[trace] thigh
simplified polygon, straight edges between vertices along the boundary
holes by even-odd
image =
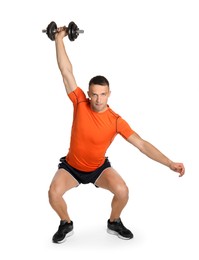
[[[52,180],[50,187],[50,189],[52,189],[56,190],[56,192],[63,195],[66,191],[71,189],[72,188],[77,187],[79,184],[77,180],[68,172],[65,169],[61,168],[62,169],[58,169],[55,175]]]
[[[115,193],[118,188],[118,187],[125,186],[126,188],[126,184],[125,182],[116,170],[111,167],[107,168],[102,172],[102,173],[95,183],[96,186],[106,189],[112,192],[113,193]]]

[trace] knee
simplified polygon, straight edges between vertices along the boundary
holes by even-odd
[[[58,198],[62,195],[60,194],[59,193],[55,185],[51,184],[49,189],[48,194],[49,201],[50,203],[54,201],[58,200]]]
[[[129,190],[126,184],[125,183],[123,184],[118,184],[116,188],[115,194],[118,198],[128,200],[129,196]]]

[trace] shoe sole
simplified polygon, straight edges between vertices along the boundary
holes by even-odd
[[[63,240],[55,242],[53,241],[55,243],[60,244],[65,242],[67,238],[73,235],[74,234],[74,230],[70,231],[70,232],[66,234],[65,238]]]
[[[129,238],[121,236],[119,233],[108,228],[107,229],[107,233],[109,233],[109,234],[118,236],[118,238],[125,240],[129,240],[133,238]]]

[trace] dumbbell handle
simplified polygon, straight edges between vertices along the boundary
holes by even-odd
[[[84,30],[78,30],[75,32],[80,33],[84,33]],[[46,33],[47,31],[47,29],[43,29],[42,32],[42,33]],[[57,29],[53,31],[53,33],[57,33]],[[67,30],[67,27],[66,28]]]

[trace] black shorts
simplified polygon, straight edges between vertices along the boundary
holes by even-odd
[[[109,167],[111,167],[111,165],[108,159],[108,157],[106,157],[105,161],[102,166],[101,166],[95,170],[90,172],[86,172],[82,171],[76,169],[71,166],[66,162],[65,157],[62,157],[58,166],[59,169],[63,168],[64,169],[68,172],[77,180],[79,184],[86,184],[91,183],[95,184],[96,181],[104,170]]]

